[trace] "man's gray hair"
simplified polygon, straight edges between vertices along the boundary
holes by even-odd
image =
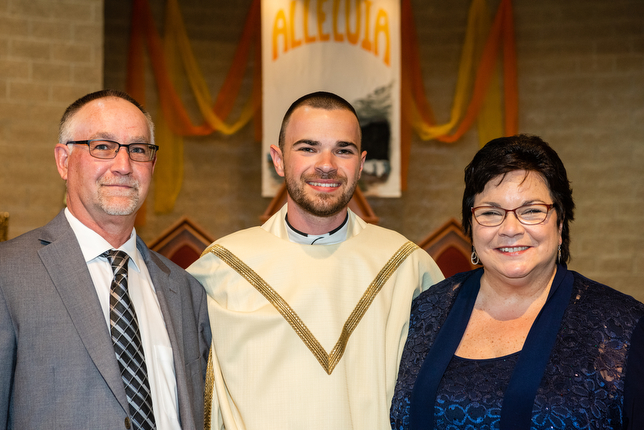
[[[139,102],[126,93],[122,91],[110,89],[104,89],[86,95],[80,98],[67,107],[60,121],[59,130],[58,142],[63,144],[73,139],[72,132],[73,119],[75,115],[82,107],[91,102],[98,99],[111,97],[120,98],[129,102],[135,106],[143,113],[146,118],[151,138],[150,144],[154,144],[154,124],[150,115]]]

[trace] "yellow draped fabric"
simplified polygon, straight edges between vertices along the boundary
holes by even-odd
[[[482,44],[486,37],[489,28],[488,13],[485,0],[473,0],[470,8],[467,29],[458,72],[458,76],[450,120],[446,124],[435,125],[433,119],[429,119],[429,115],[422,113],[416,105],[416,99],[421,96],[418,89],[412,95],[411,80],[404,76],[402,80],[403,102],[409,114],[409,118],[419,136],[424,140],[430,140],[448,134],[458,123],[464,115],[475,77],[475,62],[480,57]],[[405,15],[405,21],[402,28],[409,31],[414,29],[413,17]],[[409,52],[414,58],[418,58],[418,52]],[[407,66],[403,69],[404,74],[411,72]],[[410,35],[409,39],[415,40],[417,38]],[[420,66],[416,66],[413,71],[418,71]],[[418,45],[413,45],[415,51]],[[404,12],[411,12],[410,8]]]
[[[136,100],[145,101],[145,47],[149,56],[157,87],[160,109],[157,121],[157,137],[162,153],[156,168],[155,199],[155,211],[170,212],[181,188],[183,173],[183,136],[207,135],[216,131],[232,135],[254,118],[256,140],[261,140],[261,103],[260,0],[253,0],[231,67],[214,102],[190,45],[177,0],[168,0],[166,4],[165,34],[162,40],[156,29],[147,0],[134,0],[128,59],[127,90]],[[424,140],[434,139],[445,142],[455,142],[477,121],[480,142],[484,143],[492,138],[517,133],[518,104],[515,48],[511,0],[501,0],[491,28],[485,0],[473,0],[469,11],[467,29],[459,67],[457,83],[449,120],[444,124],[436,124],[425,92],[419,58],[416,33],[411,9],[410,0],[402,0],[402,128],[401,132],[402,184],[405,189],[412,128]],[[245,102],[237,120],[227,120],[238,99],[242,81],[248,64],[251,49],[254,49],[253,89],[249,100]],[[196,101],[203,123],[194,125],[178,93],[182,69],[185,73],[185,77]],[[501,63],[503,72],[503,98],[501,92],[499,67]]]
[[[488,30],[487,9],[484,0],[473,0],[470,8],[466,33],[450,120],[446,124],[436,125],[430,105],[426,97],[420,64],[415,26],[409,0],[402,0],[402,83],[402,116],[403,120],[401,137],[402,185],[405,190],[410,148],[412,127],[423,140],[434,139],[445,142],[453,142],[459,139],[473,124],[478,118],[479,140],[481,145],[496,137],[516,134],[518,129],[518,93],[515,42],[511,0],[501,0],[492,27]],[[501,101],[498,67],[500,59],[499,52],[503,44],[503,109]],[[476,64],[476,74],[472,76]],[[466,107],[465,102],[469,97],[469,102]],[[503,110],[506,116],[503,123]]]
[[[259,0],[255,0],[250,10],[231,68],[214,105],[204,78],[193,53],[183,23],[177,0],[168,0],[166,7],[165,35],[162,41],[156,29],[147,0],[135,0],[133,8],[132,25],[128,63],[127,91],[139,100],[145,100],[144,57],[144,45],[147,46],[159,96],[161,114],[157,117],[157,137],[163,156],[159,158],[155,174],[155,211],[160,212],[171,212],[180,190],[183,174],[183,136],[206,135],[216,131],[226,134],[233,134],[246,125],[261,106],[261,79],[256,79],[250,99],[246,102],[238,119],[230,124],[221,119],[229,115],[237,99],[253,42],[259,37]],[[182,66],[204,121],[200,126],[193,124],[176,90],[180,66]]]

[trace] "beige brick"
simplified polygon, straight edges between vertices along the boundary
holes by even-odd
[[[546,75],[568,75],[574,73],[578,70],[578,59],[574,58],[562,58],[558,56],[553,56],[549,59],[541,59],[538,61],[530,61],[526,66],[532,71]]]
[[[71,78],[72,74],[70,65],[66,64],[58,64],[34,62],[32,69],[33,71],[32,76],[34,81],[39,81],[52,83],[55,82],[71,82]]]
[[[29,17],[32,18],[47,18],[51,16],[51,7],[54,2],[46,0],[30,0],[26,1],[11,1],[9,7],[9,11],[12,15]]]
[[[46,102],[49,98],[49,85],[45,84],[41,84],[20,82],[9,82],[9,96],[12,100],[19,101],[31,101]]]
[[[58,187],[52,187],[53,183],[42,180],[36,186],[30,187],[27,191],[27,206],[36,209],[41,209],[55,207],[60,205],[60,196],[56,189]],[[54,164],[52,159],[52,165]]]
[[[639,275],[644,275],[644,253],[640,252],[635,255],[634,263],[635,269],[635,273]]]
[[[576,251],[581,255],[595,255],[597,250],[601,249],[603,255],[613,255],[618,251],[618,247],[616,241],[609,238],[601,237],[586,238],[577,243],[574,240],[575,235],[573,235],[573,244],[578,245],[573,248]]]
[[[15,141],[12,139],[4,139],[3,137],[4,142],[2,146],[0,152],[3,156],[3,159],[7,161],[7,163],[13,166],[19,167],[14,174],[19,176],[25,174],[19,171],[24,171],[29,162],[29,157],[22,151],[15,151],[15,146],[19,141]],[[18,180],[15,185],[22,184],[27,185],[29,181]],[[24,179],[23,177],[18,179]]]
[[[633,51],[637,53],[641,53],[644,52],[644,36],[640,35],[641,36],[634,37],[632,41],[633,45]]]
[[[609,73],[615,71],[615,60],[614,56],[610,55],[596,55],[591,57],[584,57],[577,59],[579,67],[579,71],[582,73]]]
[[[97,45],[101,45],[104,39],[103,30],[103,25],[91,24],[75,24],[72,26],[73,36],[74,40],[82,40],[86,43]]]
[[[102,86],[102,37],[82,35],[94,27],[101,35],[103,0],[0,0],[0,155],[7,168],[0,171],[0,180],[16,186],[0,188],[0,202],[9,202],[13,214],[10,237],[44,224],[61,209],[64,186],[55,169],[53,151],[57,138],[58,121],[65,107],[79,96]],[[81,70],[85,76],[99,76],[98,80],[92,85],[81,83],[74,85],[72,70],[76,65],[89,67]],[[18,155],[12,150],[17,143],[25,147]],[[53,95],[62,98],[53,100]]]
[[[25,155],[29,155],[29,161],[33,160],[33,157],[38,156],[40,149],[39,145],[44,142],[47,143],[52,142],[52,147],[53,149],[53,144],[56,139],[57,129],[57,123],[55,119],[52,119],[51,121],[43,123],[36,123],[32,121],[21,123],[14,123],[9,136],[8,136],[11,141],[20,142],[31,142],[24,150]]]
[[[25,79],[29,78],[30,74],[30,65],[28,61],[16,60],[0,60],[0,75],[4,78],[21,78]]]
[[[18,101],[8,101],[0,103],[0,118],[28,118],[31,112],[31,108],[30,104],[25,103]]]
[[[627,39],[623,37],[616,37],[612,38],[601,39],[595,42],[596,52],[599,54],[605,54],[618,55],[627,54],[632,52],[632,43]]]
[[[644,56],[632,54],[623,55],[617,56],[616,61],[616,69],[619,73],[630,72],[639,72],[644,71]]]
[[[632,273],[633,267],[633,262],[628,259],[618,258],[600,258],[598,264],[597,268],[600,272],[608,274],[617,274]]]
[[[14,39],[10,43],[10,53],[13,57],[34,59],[41,60],[47,60],[50,58],[51,46],[48,42]]]
[[[29,31],[29,23],[28,19],[20,17],[19,18],[11,16],[0,16],[0,35],[5,35],[13,37],[17,37],[24,36],[28,35]]]
[[[59,105],[52,104],[43,105],[45,104],[30,105],[28,111],[29,113],[27,118],[29,122],[44,123],[51,123],[53,122],[57,124],[65,109],[73,100],[72,100],[67,103]]]
[[[635,197],[630,198],[630,196],[635,193],[630,188],[628,194],[621,200],[617,211],[620,217],[623,217],[633,219],[637,219],[643,213],[644,209],[644,201],[640,200]]]
[[[70,44],[54,45],[51,47],[52,59],[58,61],[63,61],[77,63],[90,63],[93,61],[92,50],[92,46],[85,44],[82,40],[78,43]]]
[[[52,102],[64,104],[66,106],[88,93],[99,90],[101,87],[101,83],[97,83],[90,85],[81,85],[77,84],[71,85],[52,85],[51,89],[52,93]]]
[[[35,121],[30,118],[32,117],[17,117],[12,122],[11,133],[17,134],[18,136],[22,136],[26,133],[32,133],[36,134],[50,130],[52,124],[56,124],[58,118],[54,117],[47,118],[41,121]],[[36,146],[41,145],[42,140],[39,138],[37,139],[33,139],[32,146]],[[28,111],[31,113],[35,112],[39,107],[33,107],[33,102],[30,110]]]
[[[75,66],[73,70],[73,82],[80,84],[91,84],[100,85],[102,78],[102,71],[96,67]]]
[[[30,208],[31,210],[25,213],[25,215],[17,219],[12,216],[10,223],[10,230],[9,232],[10,238],[17,236],[44,225],[52,219],[63,207],[60,197],[56,200],[54,198],[55,194],[52,193],[52,200],[53,204],[45,206]],[[42,180],[48,180],[45,178],[39,179]]]
[[[635,255],[638,253],[641,245],[641,238],[639,238],[631,232],[630,234],[625,234],[621,232],[619,234],[609,238],[607,235],[601,235],[606,246],[615,246],[609,253],[609,250],[600,244],[594,250],[601,249],[603,255],[614,255],[622,257],[626,256]],[[617,219],[616,222],[620,222]]]
[[[8,54],[9,50],[9,40],[6,38],[0,37],[0,58],[6,58]]]
[[[71,25],[64,24],[59,21],[42,21],[32,20],[30,24],[31,31],[30,33],[32,37],[39,39],[46,39],[52,41],[73,41],[73,29]],[[81,38],[76,40],[82,40]]]
[[[52,17],[57,20],[65,21],[84,22],[91,22],[94,18],[94,9],[92,3],[88,2],[54,2],[52,5]]]
[[[633,108],[633,112],[631,112],[631,126],[636,129],[640,124],[644,124],[644,108],[639,107],[641,108]]]
[[[55,169],[55,161],[54,152],[57,139],[52,139],[48,138],[39,141],[37,145],[32,145],[28,153],[29,160],[32,164],[32,166],[41,166],[45,172]],[[40,180],[36,187],[48,187],[52,185]],[[56,175],[54,179],[58,179],[58,175]],[[42,176],[42,174],[38,174],[38,176]]]
[[[105,0],[95,0],[92,9],[92,18],[93,22],[98,24],[104,27],[104,18]],[[129,25],[129,19],[128,22]]]
[[[644,254],[636,248],[644,241],[642,235],[644,190],[642,128],[644,121],[644,65],[643,1],[632,0],[614,2],[581,0],[526,2],[514,2],[519,68],[520,131],[536,133],[553,144],[566,163],[575,191],[578,219],[573,225],[573,269],[619,289],[639,293],[644,298],[644,280]],[[101,37],[102,15],[105,9],[105,87],[125,88],[125,67],[131,2],[94,1],[63,0],[0,0],[0,9],[11,6],[11,13],[4,14],[14,27],[21,18],[48,23],[54,16],[68,24],[74,43],[51,43],[51,60],[56,64],[71,65],[75,71],[72,82],[53,82],[45,109],[24,110],[19,107],[37,104],[20,100],[0,103],[0,138],[25,139],[33,122],[47,122],[49,116],[58,118],[67,103],[103,85],[101,76],[76,67],[101,70],[103,58]],[[185,184],[173,213],[160,215],[153,213],[153,199],[148,204],[148,224],[139,230],[148,239],[153,239],[183,213],[189,213],[211,233],[219,236],[257,223],[257,218],[271,199],[259,198],[259,146],[252,142],[251,126],[228,138],[216,134],[187,141]],[[474,129],[453,145],[413,140],[409,188],[400,199],[369,199],[384,227],[397,228],[410,237],[421,238],[458,213],[462,188],[462,170],[475,152],[478,142]],[[424,82],[438,122],[449,119],[469,2],[411,0],[417,24]],[[187,29],[211,90],[217,92],[228,69],[251,0],[228,2],[204,2],[200,0],[181,0]],[[10,235],[44,223],[59,210],[63,189],[51,164],[51,152],[37,145],[30,154],[40,166],[9,162],[10,173],[0,173],[1,178],[17,176],[20,169],[25,181],[44,178],[53,182],[50,200],[43,189],[22,192],[17,216]],[[147,102],[153,109],[158,96],[148,65],[146,69]],[[0,61],[10,54],[8,37],[2,36],[7,27],[0,28]],[[162,26],[164,2],[154,1],[151,5],[157,25]],[[55,133],[45,126],[31,137],[50,140]],[[204,182],[202,177],[220,169],[219,180]],[[17,27],[8,36],[20,36],[18,40],[31,40]],[[0,188],[0,201],[5,201],[6,192]],[[258,162],[249,162],[249,155],[254,153]],[[42,42],[42,31],[32,38]],[[224,26],[212,26],[212,22],[224,21]],[[248,91],[249,81],[245,79],[243,91]],[[8,87],[0,78],[0,89]],[[611,208],[596,206],[608,202]],[[189,90],[181,98],[190,99]],[[44,209],[38,204],[56,206]]]

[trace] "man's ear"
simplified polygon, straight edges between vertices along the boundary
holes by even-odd
[[[359,169],[358,178],[360,178],[364,165],[366,159],[367,153],[366,151],[362,151],[361,156],[360,167]]]
[[[279,176],[284,177],[284,164],[283,155],[281,149],[274,145],[270,145],[270,154],[276,171]]]
[[[54,147],[56,164],[58,171],[60,175],[63,180],[67,180],[68,172],[68,160],[71,152],[71,148],[67,145],[59,143]]]

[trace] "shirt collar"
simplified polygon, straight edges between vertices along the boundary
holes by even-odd
[[[93,260],[100,257],[101,254],[113,248],[105,239],[96,232],[85,225],[72,214],[67,207],[64,212],[67,220],[76,236],[85,260],[88,263]],[[134,265],[136,270],[140,272],[139,268],[143,263],[142,258],[136,246],[136,230],[133,228],[130,236],[126,242],[117,249],[127,253]]]
[[[294,228],[288,221],[288,213],[285,217],[285,222],[289,239],[290,240],[295,243],[309,245],[328,245],[340,243],[347,238],[348,226],[348,213],[341,225],[328,233],[321,235],[310,235]]]

